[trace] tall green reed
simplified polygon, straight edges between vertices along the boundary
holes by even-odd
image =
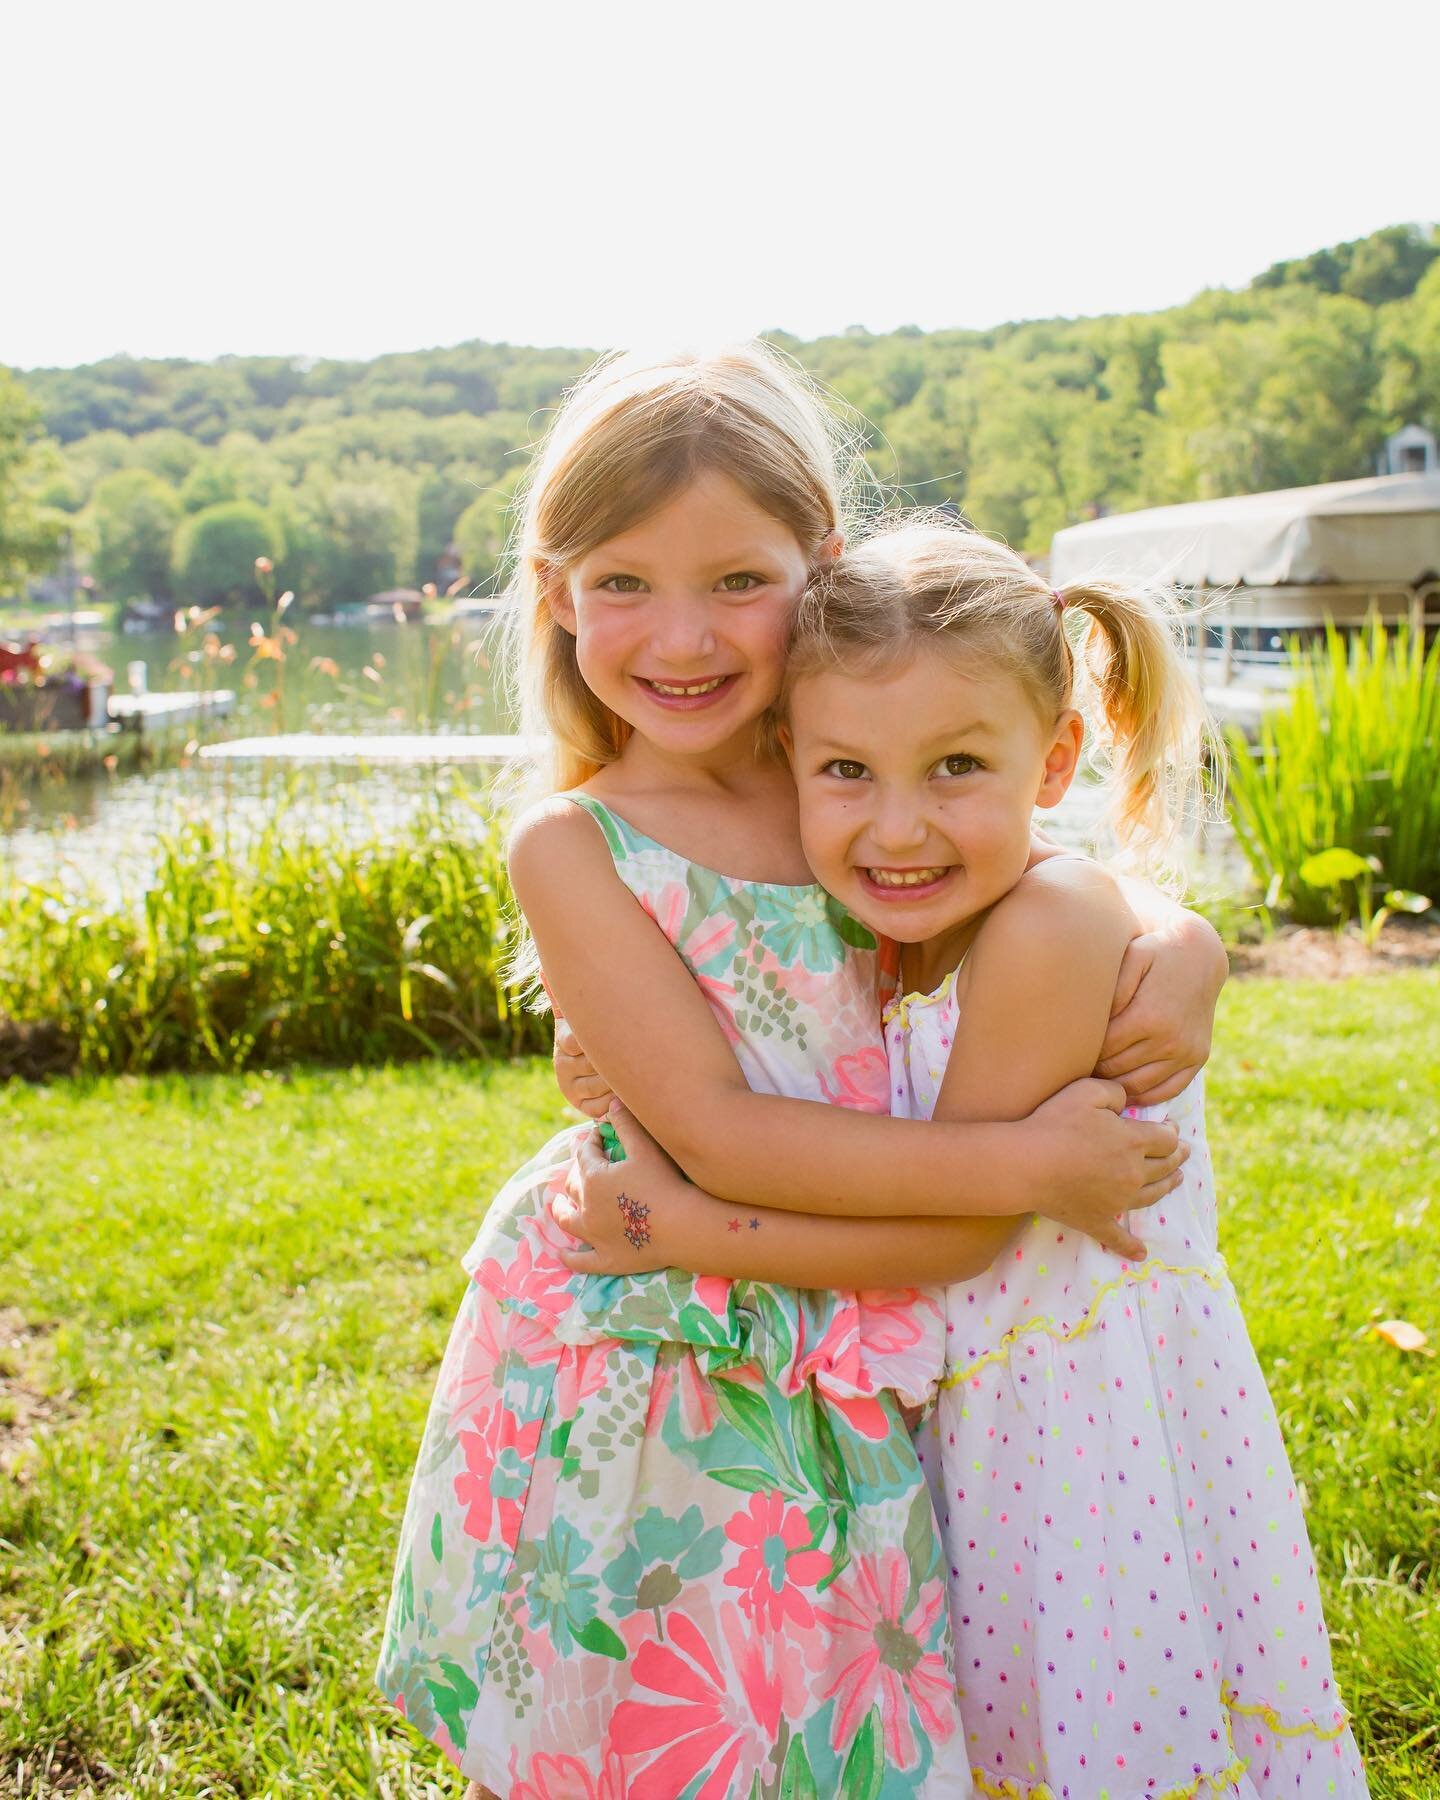
[[[1392,632],[1376,619],[1349,639],[1330,627],[1323,653],[1294,655],[1295,681],[1287,704],[1265,713],[1255,747],[1232,727],[1228,801],[1237,840],[1258,882],[1301,924],[1326,924],[1355,916],[1358,903],[1353,883],[1327,890],[1307,885],[1300,872],[1307,859],[1334,846],[1379,859],[1388,886],[1440,897],[1440,637],[1426,648],[1422,637],[1404,628]]]
[[[548,1025],[515,1006],[503,979],[511,906],[502,831],[485,801],[458,784],[425,799],[402,827],[361,837],[313,836],[283,806],[244,842],[234,841],[225,820],[191,819],[160,837],[156,872],[143,893],[116,901],[75,882],[13,883],[0,890],[0,1026],[8,1025],[11,1063],[24,1072],[26,1034],[40,1033],[48,1069],[59,1041],[65,1065],[89,1072],[252,1067],[305,1061],[348,1063],[543,1048]]]

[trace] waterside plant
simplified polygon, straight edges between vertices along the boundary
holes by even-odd
[[[363,836],[314,838],[282,806],[246,840],[234,841],[224,820],[191,819],[161,837],[155,874],[142,891],[115,898],[73,880],[30,883],[0,878],[0,1074],[228,1069],[306,1062],[351,1063],[522,1051],[543,1046],[547,1025],[512,1004],[502,973],[511,927],[502,830],[483,798],[458,784],[424,798],[404,825]]]
[[[1280,906],[1301,925],[1328,925],[1359,916],[1362,898],[1355,880],[1317,886],[1302,873],[1312,858],[1337,847],[1382,864],[1388,887],[1434,898],[1440,894],[1440,636],[1427,647],[1420,635],[1374,622],[1348,639],[1332,627],[1320,655],[1294,654],[1295,680],[1287,703],[1264,714],[1257,744],[1251,746],[1233,729],[1227,803],[1238,843],[1270,906]]]

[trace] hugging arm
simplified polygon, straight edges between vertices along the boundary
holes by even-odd
[[[1010,1215],[1031,1211],[1036,1194],[1066,1183],[1101,1216],[1117,1189],[1133,1204],[1145,1188],[1169,1177],[1176,1136],[1170,1127],[1137,1125],[1114,1115],[1117,1091],[1092,1082],[1021,1122],[932,1125],[751,1092],[702,993],[665,937],[618,879],[600,829],[586,813],[567,802],[554,800],[526,815],[512,839],[510,864],[515,893],[531,927],[556,1005],[609,1081],[695,1184],[732,1201],[835,1214]]]
[[[861,1221],[737,1211],[689,1189],[622,1112],[617,1120],[628,1161],[610,1166],[595,1143],[582,1152],[568,1199],[556,1205],[557,1222],[596,1248],[567,1258],[575,1268],[622,1274],[672,1263],[692,1270],[806,1286],[882,1286],[957,1281],[981,1272],[1012,1237],[1019,1222],[990,1219],[894,1219]],[[968,956],[964,999],[935,1119],[1022,1119],[1038,1102],[1093,1064],[1105,1027],[1115,976],[1134,924],[1111,879],[1097,867],[1068,861],[1033,871],[989,914]],[[646,1196],[653,1225],[645,1242],[624,1241],[613,1206],[620,1193]],[[1143,1244],[1124,1226],[1109,1218],[1087,1228],[1101,1243],[1133,1259],[1143,1255]],[[1063,1197],[1050,1196],[1037,1210],[1064,1217]]]
[[[1123,1082],[1130,1101],[1137,1105],[1156,1105],[1176,1096],[1190,1083],[1209,1057],[1216,1004],[1228,972],[1228,960],[1221,939],[1207,921],[1165,897],[1146,882],[1117,877],[1117,886],[1140,928],[1125,947],[1110,1007],[1110,1016],[1094,1074]]]

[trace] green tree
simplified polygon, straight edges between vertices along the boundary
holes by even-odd
[[[120,470],[100,481],[91,503],[94,538],[94,568],[101,585],[117,598],[148,597],[168,598],[171,592],[172,554],[176,530],[183,512],[173,487],[146,468]]]
[[[423,471],[418,494],[418,544],[414,578],[418,585],[436,579],[436,564],[456,535],[457,522],[465,510],[490,483],[488,472],[460,463],[453,463],[438,469],[433,468]]]
[[[43,437],[38,406],[13,374],[0,366],[0,592],[17,590],[29,575],[48,569],[57,558],[65,523],[64,516],[38,499],[38,487],[56,468],[53,449]]]
[[[266,512],[251,502],[235,501],[208,507],[184,522],[176,536],[174,572],[175,586],[180,598],[203,605],[235,600],[258,600],[255,572],[256,558],[280,559],[282,548],[278,532]]]
[[[461,514],[455,526],[454,538],[461,561],[465,581],[472,586],[483,586],[493,581],[505,552],[512,523],[509,509],[519,472],[514,471],[507,484],[490,487],[477,494]]]
[[[292,502],[286,501],[294,554],[287,564],[288,579],[305,604],[335,605],[411,583],[418,543],[417,502],[418,481],[411,473],[360,459],[335,471],[313,466]]]
[[[153,472],[174,488],[183,482],[202,455],[201,447],[195,440],[172,428],[166,427],[141,434],[133,440],[133,457],[135,465]]]

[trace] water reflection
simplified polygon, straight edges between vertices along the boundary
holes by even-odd
[[[493,637],[473,627],[371,620],[360,626],[316,625],[300,619],[279,674],[273,661],[256,665],[254,685],[246,685],[252,621],[236,613],[185,633],[84,631],[79,642],[115,670],[117,690],[125,691],[127,665],[143,661],[149,691],[195,691],[221,685],[236,688],[240,703],[225,727],[227,735],[264,735],[282,729],[375,735],[396,732],[505,732],[511,728],[495,679]],[[277,771],[258,763],[210,766],[191,756],[183,766],[73,779],[54,777],[32,785],[0,781],[0,869],[28,880],[69,872],[111,887],[145,880],[154,863],[156,837],[197,816],[221,821],[240,836],[282,806],[300,832],[344,830],[350,820],[381,824],[407,810],[435,780],[434,768]],[[489,778],[474,769],[465,778],[473,784]],[[254,623],[264,630],[270,622],[257,611]],[[214,731],[198,727],[202,741]]]

